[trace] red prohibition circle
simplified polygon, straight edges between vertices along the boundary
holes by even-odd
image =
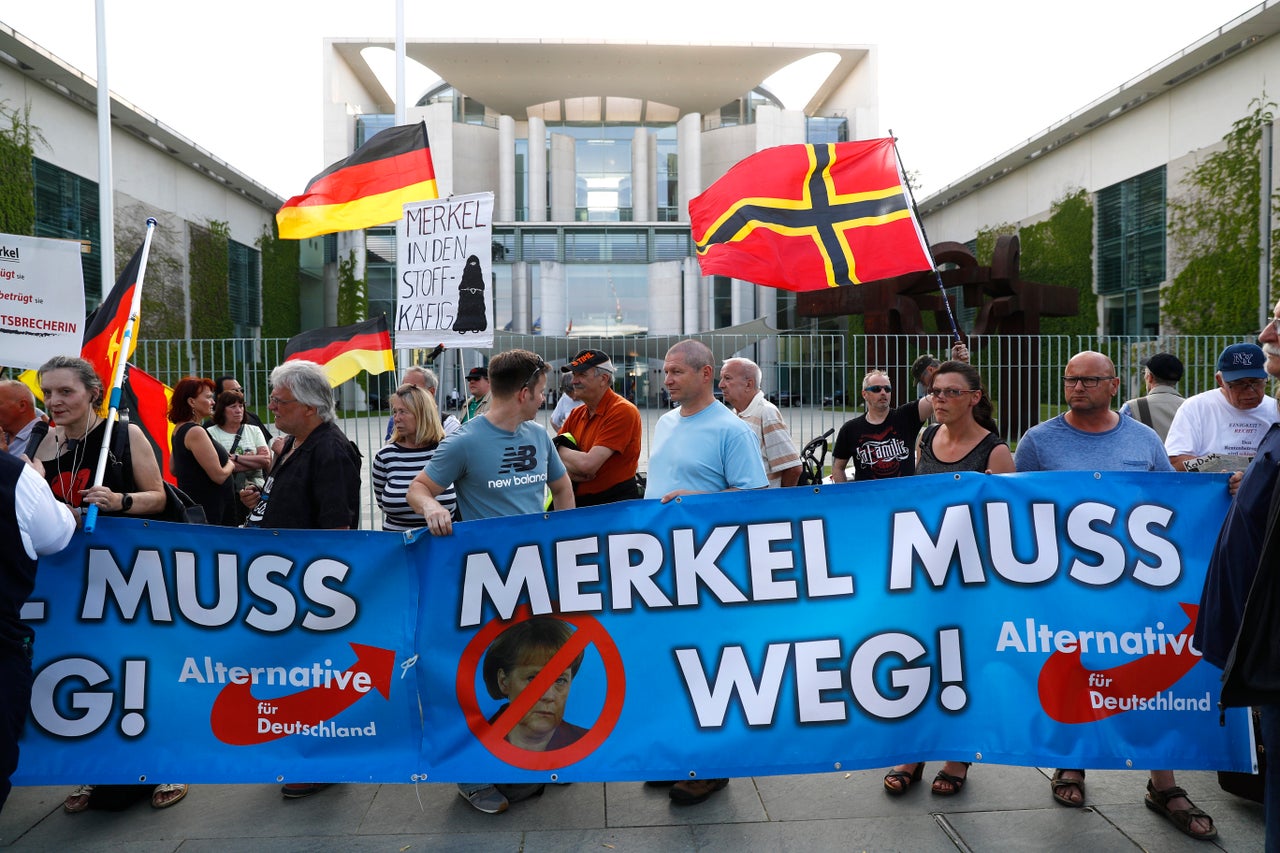
[[[528,605],[520,605],[509,620],[494,619],[483,627],[468,644],[460,658],[456,684],[458,702],[471,733],[494,755],[509,765],[530,770],[551,770],[567,766],[581,760],[600,746],[613,730],[621,714],[626,688],[625,674],[621,656],[614,641],[594,617],[581,614],[543,614],[571,624],[577,629],[566,647],[575,657],[579,648],[594,643],[601,657],[606,674],[605,701],[598,719],[579,740],[558,749],[539,752],[527,750],[509,743],[487,718],[479,707],[476,675],[482,655],[501,632],[534,616]],[[540,696],[536,678],[526,690]],[[549,673],[548,680],[555,680],[551,667],[544,667],[543,673]]]

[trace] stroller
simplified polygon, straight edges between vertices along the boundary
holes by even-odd
[[[829,440],[835,431],[833,427],[807,443],[801,453],[801,474],[796,486],[821,485],[823,481],[825,461],[829,448]]]

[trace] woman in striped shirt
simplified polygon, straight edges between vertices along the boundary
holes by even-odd
[[[389,443],[378,451],[372,462],[372,483],[377,501],[384,513],[383,529],[389,531],[403,531],[425,526],[425,519],[410,508],[406,500],[406,492],[414,477],[425,468],[445,434],[435,401],[423,388],[407,384],[399,387],[391,398],[393,429]],[[451,484],[436,500],[453,513],[457,500]]]

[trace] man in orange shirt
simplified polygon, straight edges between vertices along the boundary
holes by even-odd
[[[561,371],[573,373],[573,386],[576,397],[584,403],[571,411],[554,442],[573,483],[576,507],[588,506],[639,498],[636,477],[642,431],[640,416],[635,405],[612,390],[613,375],[616,371],[608,355],[599,350],[587,349],[578,353]]]

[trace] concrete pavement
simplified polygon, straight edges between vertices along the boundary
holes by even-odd
[[[549,786],[542,797],[515,804],[504,815],[479,814],[457,796],[453,784],[337,785],[304,800],[283,801],[275,785],[194,785],[184,802],[160,812],[143,802],[123,812],[63,813],[60,802],[70,788],[16,788],[0,817],[0,849],[19,851],[117,850],[138,853],[226,851],[390,851],[394,853],[508,851],[524,853],[594,851],[677,853],[684,851],[908,851],[924,853],[951,851],[1171,851],[1261,851],[1264,832],[1261,807],[1221,791],[1212,772],[1178,772],[1178,781],[1215,820],[1220,836],[1210,843],[1187,838],[1142,804],[1147,774],[1139,771],[1089,771],[1088,808],[1076,810],[1059,806],[1050,799],[1047,769],[974,765],[963,793],[947,798],[930,795],[927,783],[941,763],[932,763],[924,782],[899,799],[884,795],[881,770],[734,779],[727,789],[698,807],[671,806],[665,789],[645,788],[640,782]]]

